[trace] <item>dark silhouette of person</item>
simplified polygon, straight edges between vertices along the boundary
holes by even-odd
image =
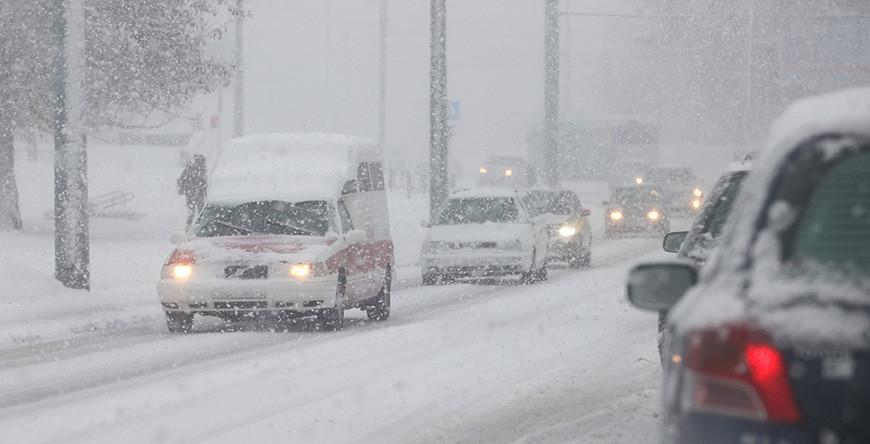
[[[178,193],[185,197],[188,210],[187,227],[191,226],[195,217],[204,206],[207,192],[207,168],[205,156],[197,153],[186,165],[182,173],[177,182],[178,189]]]

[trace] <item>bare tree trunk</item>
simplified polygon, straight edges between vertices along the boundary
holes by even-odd
[[[3,116],[0,116],[0,231],[17,230],[22,229],[22,224],[19,206],[19,199],[15,175],[14,162],[14,137],[11,122]]]

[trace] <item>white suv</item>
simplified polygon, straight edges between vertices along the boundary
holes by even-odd
[[[526,283],[547,279],[547,262],[549,239],[547,224],[536,224],[517,191],[504,189],[476,189],[456,192],[447,199],[430,225],[422,253],[423,285],[433,285],[458,279],[472,279],[488,277],[519,276]]]

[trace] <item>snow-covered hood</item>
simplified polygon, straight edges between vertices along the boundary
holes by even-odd
[[[494,242],[518,240],[525,240],[529,235],[529,226],[525,224],[507,223],[484,223],[482,224],[450,225],[437,225],[431,227],[427,236],[427,240],[431,241],[454,242]]]
[[[280,262],[311,262],[324,261],[333,249],[336,240],[323,237],[298,236],[258,235],[256,236],[237,236],[198,238],[179,245],[178,250],[191,252],[197,262],[211,263],[248,262],[275,263]]]

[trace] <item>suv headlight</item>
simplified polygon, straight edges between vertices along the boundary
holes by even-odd
[[[569,225],[564,225],[558,228],[558,235],[564,238],[568,238],[572,237],[578,233],[578,229],[576,227]]]

